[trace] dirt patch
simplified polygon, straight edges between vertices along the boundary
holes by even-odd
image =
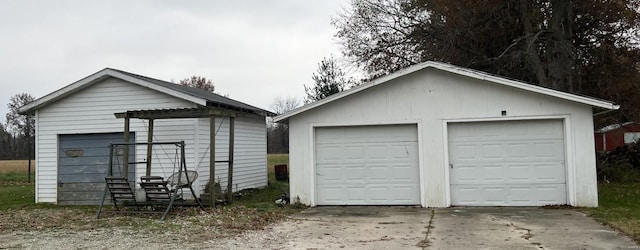
[[[0,160],[0,173],[13,172],[24,172],[24,173],[28,172],[28,160]],[[31,168],[32,172],[35,172],[35,160],[31,160]]]

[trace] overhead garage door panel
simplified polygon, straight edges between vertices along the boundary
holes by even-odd
[[[564,159],[564,137],[562,121],[558,120],[537,120],[531,121],[490,122],[450,124],[448,128],[449,138],[450,173],[452,204],[457,205],[513,205],[528,206],[566,203],[566,169]]]
[[[110,143],[122,143],[123,139],[123,133],[107,133],[103,134],[71,134],[59,135],[58,170],[58,186],[57,190],[58,198],[58,204],[65,205],[99,205],[103,196],[105,185],[105,178],[108,174],[109,160],[109,147]],[[122,167],[122,155],[114,157],[114,175],[121,175]],[[130,165],[129,173],[131,187],[135,185],[135,165]],[[135,149],[132,145],[129,155],[130,159],[135,159]],[[132,138],[135,138],[134,133],[131,133]]]
[[[319,205],[396,205],[419,204],[419,182],[417,158],[417,131],[415,125],[395,125],[393,126],[367,126],[320,128],[316,130],[316,179],[317,201]]]

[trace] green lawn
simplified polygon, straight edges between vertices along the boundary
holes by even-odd
[[[0,211],[11,208],[18,208],[28,206],[34,204],[34,192],[33,175],[31,179],[32,183],[28,183],[28,176],[26,172],[5,172],[0,174]]]
[[[27,207],[34,204],[34,184],[29,184],[19,185],[0,185],[0,211],[5,210],[11,208],[16,208]]]
[[[11,171],[13,172],[0,172],[0,185],[5,185],[18,184],[22,183],[27,184],[29,179],[29,175],[25,172],[17,172]],[[31,181],[33,184],[35,175],[33,173],[31,176]]]
[[[608,184],[599,184],[599,208],[586,208],[582,210],[597,220],[601,222],[609,225],[621,231],[630,236],[640,243],[640,183],[612,183]]]

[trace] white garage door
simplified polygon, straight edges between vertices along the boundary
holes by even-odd
[[[524,121],[457,123],[448,125],[451,195],[452,205],[478,206],[538,206],[550,204],[567,204],[566,185],[566,175],[563,124],[562,120],[531,120]]]
[[[315,129],[316,169],[316,193],[318,205],[411,205],[420,204],[417,132],[416,125],[389,125],[387,126],[368,126],[319,128]]]

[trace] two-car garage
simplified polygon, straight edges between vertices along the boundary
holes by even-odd
[[[274,121],[289,124],[289,154],[290,194],[293,200],[310,206],[323,205],[415,205],[426,207],[470,206],[538,206],[562,204],[590,207],[598,206],[593,129],[593,111],[613,110],[620,107],[610,102],[549,89],[439,62],[425,62],[379,78],[276,117]]]
[[[564,128],[562,120],[534,120],[514,121],[449,123],[447,127],[451,205],[476,206],[535,206],[553,204],[566,204],[566,170],[564,162]],[[315,133],[316,165],[316,177],[317,205],[421,205],[418,135],[416,123],[395,125],[318,127]]]

